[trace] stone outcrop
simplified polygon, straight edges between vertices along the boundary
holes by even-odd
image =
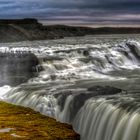
[[[28,108],[26,108],[9,104],[8,103],[0,102],[0,139],[3,140],[80,140],[80,135],[73,131],[73,130],[71,125],[65,124],[58,122],[55,120],[46,116],[44,116]]]
[[[39,63],[38,60],[35,55],[31,53],[25,52],[10,53],[6,52],[8,53],[0,53],[0,86],[7,85],[15,86],[22,83],[27,81],[29,79],[37,75],[37,71],[36,69]]]
[[[47,26],[43,25],[40,23],[35,19],[18,19],[14,20],[0,20],[0,42],[14,42],[18,41],[35,40],[55,39],[57,39],[67,37],[82,36],[86,35],[105,34],[135,34],[140,33],[140,28],[136,28],[122,27],[123,28],[115,27],[108,27],[96,28],[82,27],[59,25],[49,25]]]

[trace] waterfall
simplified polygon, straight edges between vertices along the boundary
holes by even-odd
[[[76,45],[64,44],[53,44],[46,42],[40,45],[40,42],[33,42],[36,44],[28,47],[1,47],[0,52],[5,53],[9,52],[16,53],[21,51],[33,53],[38,59],[39,64],[35,68],[38,73],[38,76],[31,78],[27,82],[15,87],[5,86],[1,88],[1,100],[15,104],[31,108],[45,115],[51,116],[59,121],[72,124],[74,129],[81,135],[81,140],[140,140],[140,107],[139,84],[139,78],[140,70],[139,66],[140,62],[140,44],[136,41],[123,41],[122,43],[116,44],[109,43],[93,44],[94,43],[88,44]],[[129,84],[134,88],[129,92],[130,89],[126,92],[116,87],[124,88],[128,88]],[[111,87],[114,83],[115,87]]]
[[[106,101],[96,100],[89,100],[80,110],[77,115],[75,121],[73,125],[74,125],[75,130],[76,130],[82,134],[82,136],[81,134],[83,140],[108,140],[138,140],[140,139],[139,135],[140,131],[140,115],[138,111],[131,113],[132,112],[127,112],[121,108],[120,109],[117,105],[115,106],[111,104]]]
[[[74,90],[67,94],[68,90],[60,90],[59,93],[51,94],[49,90],[45,90],[45,85],[43,90],[39,88],[34,91],[31,87],[29,88],[25,86],[13,89],[6,94],[4,98],[9,102],[19,105],[29,107],[43,114],[56,118],[58,121],[65,122],[72,124],[74,128],[77,132],[81,134],[81,139],[84,140],[139,140],[140,137],[139,133],[140,127],[140,116],[139,109],[140,105],[139,104],[140,99],[138,95],[134,96],[135,95],[128,95],[118,92],[121,90],[115,88],[107,87],[95,87],[96,91],[95,90],[91,91],[83,89],[80,89],[75,92]],[[108,88],[111,91],[107,90],[108,94],[105,92]]]

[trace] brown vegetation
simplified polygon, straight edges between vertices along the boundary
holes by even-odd
[[[44,116],[28,108],[21,107],[17,106],[2,102],[0,102],[0,140],[80,140],[80,136],[72,130],[72,126],[58,122],[55,120],[46,116]]]

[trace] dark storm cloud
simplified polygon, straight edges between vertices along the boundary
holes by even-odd
[[[140,19],[140,1],[138,0],[68,0],[18,0],[0,0],[0,18],[18,18],[29,17],[33,17],[51,22],[58,22],[69,23],[67,22],[74,23],[79,23],[77,22],[84,24],[90,23],[105,22],[115,23],[121,22],[119,23],[125,22],[123,23],[130,22],[139,23]]]

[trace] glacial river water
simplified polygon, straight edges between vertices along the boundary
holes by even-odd
[[[21,53],[29,52],[34,54],[40,63],[35,68],[38,75],[30,79],[26,82],[14,87],[9,85],[5,85],[0,88],[0,96],[2,100],[15,104],[29,107],[43,114],[56,118],[58,121],[65,122],[72,124],[74,129],[80,134],[82,140],[140,140],[140,35],[102,35],[98,36],[91,36],[68,38],[57,40],[24,42],[14,43],[6,43],[0,44],[0,52]]]

